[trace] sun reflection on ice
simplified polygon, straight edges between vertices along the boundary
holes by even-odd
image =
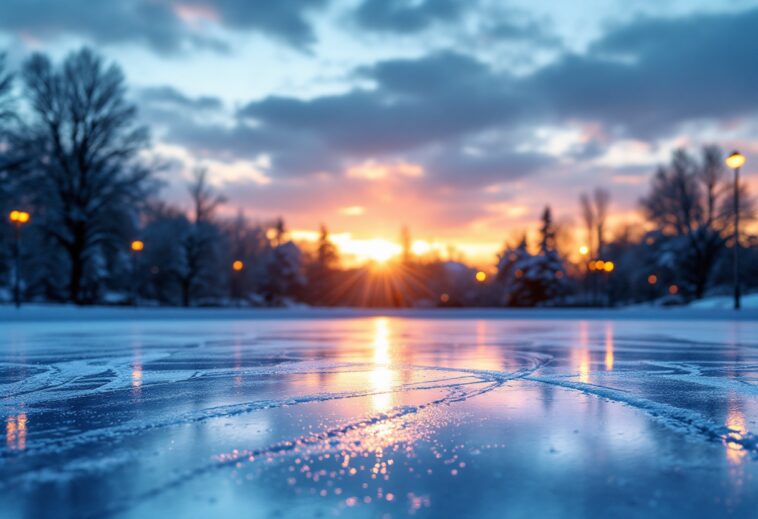
[[[729,463],[735,465],[741,464],[744,460],[747,454],[747,450],[739,442],[743,440],[748,432],[744,414],[733,404],[729,406],[726,422],[726,427],[730,430],[725,440],[726,452],[726,457]]]
[[[393,393],[391,391],[396,382],[397,375],[395,370],[389,368],[390,360],[390,330],[388,318],[377,318],[374,322],[374,338],[373,343],[374,353],[373,357],[375,366],[370,372],[369,377],[372,388],[376,393],[372,397],[372,405],[375,411],[383,411],[389,409],[394,403]]]
[[[613,326],[611,323],[607,323],[605,329],[605,367],[607,371],[613,371],[614,365],[614,339]]]
[[[579,374],[579,381],[582,383],[588,383],[590,379],[591,363],[591,358],[589,350],[589,337],[588,324],[585,320],[579,323],[579,350],[574,354]]]

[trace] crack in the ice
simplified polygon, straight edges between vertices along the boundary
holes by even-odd
[[[691,431],[708,440],[739,447],[750,453],[754,459],[758,459],[758,437],[747,431],[741,432],[723,425],[713,423],[701,414],[695,411],[687,410],[667,404],[631,396],[619,390],[595,385],[572,382],[555,378],[527,376],[524,380],[580,391],[584,393],[621,403],[640,410],[646,413],[660,423],[674,429]]]

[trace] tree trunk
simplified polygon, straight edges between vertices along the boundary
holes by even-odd
[[[87,228],[80,222],[78,222],[71,227],[73,238],[73,242],[68,249],[70,258],[71,265],[69,291],[69,301],[77,305],[82,303],[81,290],[82,281],[84,274],[84,255],[86,247],[87,237]]]
[[[186,279],[181,280],[182,300],[182,304],[185,308],[190,306],[190,281]]]
[[[81,251],[77,248],[75,248],[70,251],[70,257],[71,265],[69,287],[69,301],[75,304],[81,304],[81,283],[83,275],[83,263],[81,258],[82,256]]]

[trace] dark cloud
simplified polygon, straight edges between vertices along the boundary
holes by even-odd
[[[452,186],[459,188],[475,189],[499,183],[511,181],[528,175],[538,173],[556,162],[555,158],[544,154],[531,152],[520,152],[509,149],[485,149],[475,153],[459,148],[446,147],[433,155],[427,162],[427,168],[432,174],[431,182],[447,187]]]
[[[229,27],[241,30],[255,29],[279,39],[297,48],[305,48],[316,42],[316,36],[308,17],[311,13],[326,6],[329,0],[184,0],[189,5],[195,4],[199,7],[210,5],[217,9],[224,24]]]
[[[524,85],[539,95],[548,110],[559,117],[573,117],[604,122],[608,127],[616,127],[635,136],[651,138],[673,130],[681,122],[705,118],[726,118],[758,111],[758,67],[753,65],[758,51],[758,40],[753,37],[753,28],[758,26],[758,9],[742,13],[698,15],[667,19],[640,19],[625,26],[615,28],[594,44],[586,55],[569,55],[552,65],[539,71]]]
[[[355,11],[355,20],[361,27],[372,31],[403,34],[416,33],[425,29],[438,22],[448,22],[453,21],[461,17],[466,7],[470,7],[471,3],[461,0],[424,0],[420,2],[416,2],[409,0],[364,0]]]
[[[263,127],[292,132],[306,132],[321,140],[335,152],[353,156],[377,155],[404,152],[500,124],[505,124],[523,111],[524,101],[519,93],[509,89],[510,78],[489,72],[487,67],[470,57],[448,52],[413,60],[392,60],[359,70],[360,74],[375,81],[377,87],[372,90],[355,90],[345,94],[321,97],[307,101],[291,98],[271,97],[250,103],[239,111],[240,117],[253,120]]]
[[[515,16],[507,14],[500,19],[486,26],[485,31],[486,36],[495,40],[507,42],[518,42],[545,47],[562,47],[563,43],[562,39],[552,31],[550,25],[544,21],[535,19]]]
[[[156,105],[181,109],[197,110],[199,111],[218,110],[222,108],[222,103],[219,98],[211,96],[202,96],[193,98],[185,95],[175,88],[168,86],[163,86],[159,87],[150,87],[144,88],[139,91],[139,99],[143,105]]]
[[[514,76],[470,56],[454,52],[439,52],[418,58],[388,60],[355,69],[355,75],[372,86],[308,99],[273,96],[251,102],[238,110],[236,128],[187,125],[174,128],[171,136],[194,150],[249,158],[265,152],[271,157],[273,176],[294,177],[325,171],[336,173],[367,159],[416,162],[426,168],[428,184],[477,187],[541,172],[555,163],[554,156],[519,151],[538,127],[593,123],[602,139],[594,137],[566,152],[563,158],[578,163],[596,158],[620,135],[652,140],[670,133],[683,123],[758,112],[758,67],[751,66],[758,47],[758,40],[753,41],[749,28],[758,23],[758,10],[732,15],[702,15],[666,20],[641,19],[609,31],[582,55],[568,54],[526,76]],[[497,138],[480,147],[482,135],[497,134]]]
[[[265,1],[230,0],[184,0],[180,2],[169,0],[98,1],[84,0],[4,0],[0,5],[0,29],[42,39],[66,35],[84,37],[101,44],[134,43],[146,45],[160,53],[174,53],[191,48],[208,48],[218,51],[228,50],[227,43],[209,34],[202,24],[193,24],[192,20],[211,20],[231,29],[256,31],[269,35],[297,48],[305,48],[315,42],[315,34],[307,17],[312,11],[325,5],[329,0],[287,0]]]

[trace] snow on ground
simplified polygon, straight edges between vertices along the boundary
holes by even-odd
[[[732,309],[731,304],[721,304],[722,298],[706,299],[686,307],[666,307],[643,305],[618,308],[523,308],[472,308],[450,309],[443,308],[421,309],[375,309],[298,307],[294,308],[213,308],[140,307],[83,307],[71,305],[24,305],[20,310],[10,305],[0,305],[0,323],[82,321],[208,320],[332,319],[383,317],[437,319],[453,319],[564,320],[663,320],[667,321],[698,320],[758,321],[758,305],[753,295],[744,298],[745,308],[737,312]]]
[[[0,448],[0,517],[436,517],[750,517],[758,507],[758,324],[726,310],[667,309],[621,312],[540,311],[523,320],[523,313],[481,310],[378,316],[369,312],[300,310],[276,311],[36,308],[0,310],[0,408],[7,436]]]
[[[697,309],[723,309],[732,310],[734,302],[733,296],[714,296],[695,301],[690,304],[690,308]],[[741,303],[742,308],[748,310],[754,310],[758,309],[758,294],[750,294],[742,296]]]

